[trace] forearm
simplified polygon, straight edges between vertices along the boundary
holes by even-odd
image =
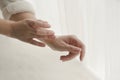
[[[5,36],[10,36],[10,34],[12,30],[12,23],[14,23],[14,21],[18,21],[26,19],[36,19],[34,14],[27,12],[23,12],[21,13],[15,14],[11,16],[10,20],[8,20],[0,19],[0,34],[7,35]]]
[[[10,36],[10,35],[12,28],[11,24],[15,22],[13,21],[12,21],[0,19],[0,34],[7,35],[5,36]]]
[[[35,14],[33,14],[29,12],[20,12],[22,13],[18,13],[11,16],[10,20],[17,21],[23,20],[26,19],[34,19],[35,20],[36,19]]]
[[[17,21],[23,20],[26,19],[32,19],[36,20],[35,14],[34,14],[27,12],[22,12],[24,13],[19,13],[11,16],[10,20]],[[46,43],[47,44],[48,44],[54,41],[54,38],[50,39],[51,38],[45,39],[40,39],[40,38],[38,39]],[[53,37],[55,37],[54,35]]]

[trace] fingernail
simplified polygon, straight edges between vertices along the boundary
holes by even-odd
[[[52,26],[50,24],[46,23],[45,23],[43,25],[48,27]]]

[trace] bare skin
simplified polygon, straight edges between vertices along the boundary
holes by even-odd
[[[71,35],[57,36],[55,36],[53,31],[47,29],[45,29],[50,27],[50,26],[46,21],[38,20],[36,19],[35,15],[28,12],[23,12],[25,13],[21,13],[13,15],[10,19],[11,20],[10,25],[12,26],[8,26],[6,30],[8,29],[8,31],[4,31],[7,33],[3,35],[8,35],[12,37],[16,38],[22,41],[32,44],[43,47],[44,47],[46,43],[51,49],[59,51],[67,51],[69,52],[68,55],[64,55],[60,57],[60,60],[64,61],[68,61],[73,59],[77,56],[80,55],[80,60],[82,61],[84,57],[85,53],[85,47],[83,43],[75,36]],[[43,42],[38,42],[34,40],[33,39],[34,38],[36,38]],[[2,25],[4,25],[3,23]],[[9,25],[9,22],[8,23]]]
[[[60,60],[64,61],[68,61],[73,59],[77,56],[80,55],[80,60],[82,61],[85,55],[85,47],[83,43],[74,35],[65,35],[63,36],[59,36],[54,39],[50,40],[46,39],[46,41],[44,38],[44,40],[51,49],[58,51],[67,51],[68,53],[68,55],[64,55],[60,57]]]
[[[11,38],[12,37],[16,38],[22,41],[35,45],[43,47],[45,46],[45,43],[39,41],[39,42],[33,39],[36,38],[45,39],[43,38],[47,39],[45,38],[49,39],[53,39],[54,37],[54,32],[50,30],[46,29],[51,27],[50,26],[48,23],[47,23],[43,21],[33,20],[28,19],[26,20],[22,20],[11,24],[12,28],[10,36],[11,34]]]

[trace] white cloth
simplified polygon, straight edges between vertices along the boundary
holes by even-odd
[[[90,69],[83,64],[81,64],[76,60],[74,59],[73,61],[62,63],[58,60],[59,58],[58,54],[61,54],[61,52],[56,52],[52,51],[47,48],[42,49],[42,48],[37,47],[24,43],[21,42],[7,37],[0,36],[0,74],[0,80],[99,80]],[[47,18],[50,18],[50,21],[55,25],[59,19],[58,16],[57,10],[58,10],[55,4],[58,4],[54,2],[58,0],[54,0],[53,1],[47,0],[49,1],[44,0],[34,0],[35,1],[39,4],[37,6],[39,7],[38,12],[42,10],[44,8],[49,10],[44,10],[39,14],[43,13]],[[7,2],[3,5],[1,2],[3,1],[8,1],[6,0],[1,0],[0,3],[2,8],[7,5]],[[44,7],[41,5],[45,2],[46,5],[45,4]],[[56,29],[59,29],[57,25]],[[49,12],[44,12],[47,11]],[[61,30],[61,27],[60,28]]]
[[[0,36],[0,56],[0,80],[100,80],[94,73],[90,68],[76,60],[75,59],[71,61],[67,62],[63,62],[59,61],[59,57],[58,55],[62,53],[60,52],[56,52],[51,50],[47,48],[42,49],[42,48],[37,47],[24,43],[21,42],[16,40],[11,39],[7,37],[4,37]],[[8,50],[5,50],[6,49]]]
[[[34,8],[33,8],[31,3],[26,0],[0,0],[0,8],[2,11],[3,16],[5,19],[9,19],[11,16],[11,15],[22,12],[29,12],[34,13]]]

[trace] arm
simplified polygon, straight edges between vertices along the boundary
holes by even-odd
[[[85,52],[84,46],[82,42],[77,38],[73,36],[68,35],[66,36],[58,36],[58,37],[54,39],[46,38],[41,38],[43,39],[39,38],[42,36],[43,37],[47,37],[45,36],[41,35],[42,34],[44,33],[44,35],[49,33],[52,33],[52,35],[48,36],[48,37],[52,37],[53,36],[54,38],[53,33],[48,31],[44,30],[46,29],[41,29],[40,31],[40,27],[37,26],[40,25],[38,26],[44,27],[44,28],[49,26],[47,22],[42,21],[38,20],[40,21],[36,21],[36,20],[36,18],[34,14],[30,12],[26,11],[27,12],[20,12],[16,14],[11,15],[10,17],[7,16],[5,17],[11,19],[9,20],[18,21],[14,23],[12,23],[12,36],[13,36],[18,39],[26,42],[34,44],[40,46],[44,44],[42,43],[37,42],[31,39],[33,38],[37,38],[41,40],[46,43],[47,43],[48,46],[52,49],[59,51],[68,51],[69,53],[69,54],[65,56],[61,56],[61,58],[59,58],[63,61],[67,61],[70,60],[74,58],[78,55],[80,54],[80,60],[84,60],[83,59]],[[35,21],[31,21],[27,20],[28,25],[27,23],[25,26],[26,20],[26,19],[30,19],[35,20]],[[36,31],[34,31],[35,27],[37,31],[39,27],[39,30],[38,33],[35,33]],[[31,34],[27,32],[30,32],[36,34],[36,35],[29,35]],[[30,29],[29,25],[33,25],[31,26],[33,30],[31,31],[31,27]],[[40,35],[40,36],[38,37],[37,35]]]
[[[25,0],[20,1],[18,0],[13,0],[15,1],[9,0],[0,0],[0,8],[2,12],[4,18],[6,19],[10,19],[11,20],[6,20],[0,19],[0,34],[11,36],[10,35],[12,29],[12,25],[10,25],[16,23],[14,21],[19,21],[25,19],[35,19],[35,16],[34,9],[32,8],[30,3],[25,1]],[[23,6],[24,7],[21,6],[16,6],[18,5],[22,5],[23,3]],[[27,7],[25,8],[22,8],[25,7]],[[27,10],[26,8],[28,8]],[[11,21],[12,19],[13,21]]]
[[[22,20],[17,22],[6,20],[0,19],[0,34],[1,34],[14,38],[18,39],[24,42],[25,42],[38,46],[44,47],[46,45],[42,42],[34,40],[34,38],[41,38],[39,39],[44,38],[51,38],[53,37],[49,37],[47,36],[54,35],[54,33],[55,32],[45,29],[50,27],[48,24],[40,22],[41,21],[31,20]],[[38,30],[39,28],[39,32]]]
[[[22,13],[13,14],[10,18],[10,20],[17,21],[23,20],[26,19],[30,19],[37,20],[35,16],[36,15],[29,12],[20,12]]]
[[[1,18],[0,23],[0,34],[6,35],[20,40],[25,42],[29,42],[28,43],[40,46],[44,46],[45,45],[44,43],[33,40],[35,38],[49,38],[49,36],[54,35],[54,32],[50,30],[49,30],[45,28],[50,28],[50,26],[47,22],[39,20],[36,20],[35,16],[34,11],[29,3],[24,0],[20,1],[21,0],[18,0],[11,2],[8,4],[6,4],[6,1],[8,0],[1,0],[3,4],[5,4],[4,6],[0,6],[1,9],[4,17],[6,19],[11,19],[9,20],[2,20]]]
[[[12,28],[10,27],[12,27],[11,24],[15,22],[13,21],[12,21],[0,19],[0,34],[7,35],[5,36],[10,36],[10,33]]]

